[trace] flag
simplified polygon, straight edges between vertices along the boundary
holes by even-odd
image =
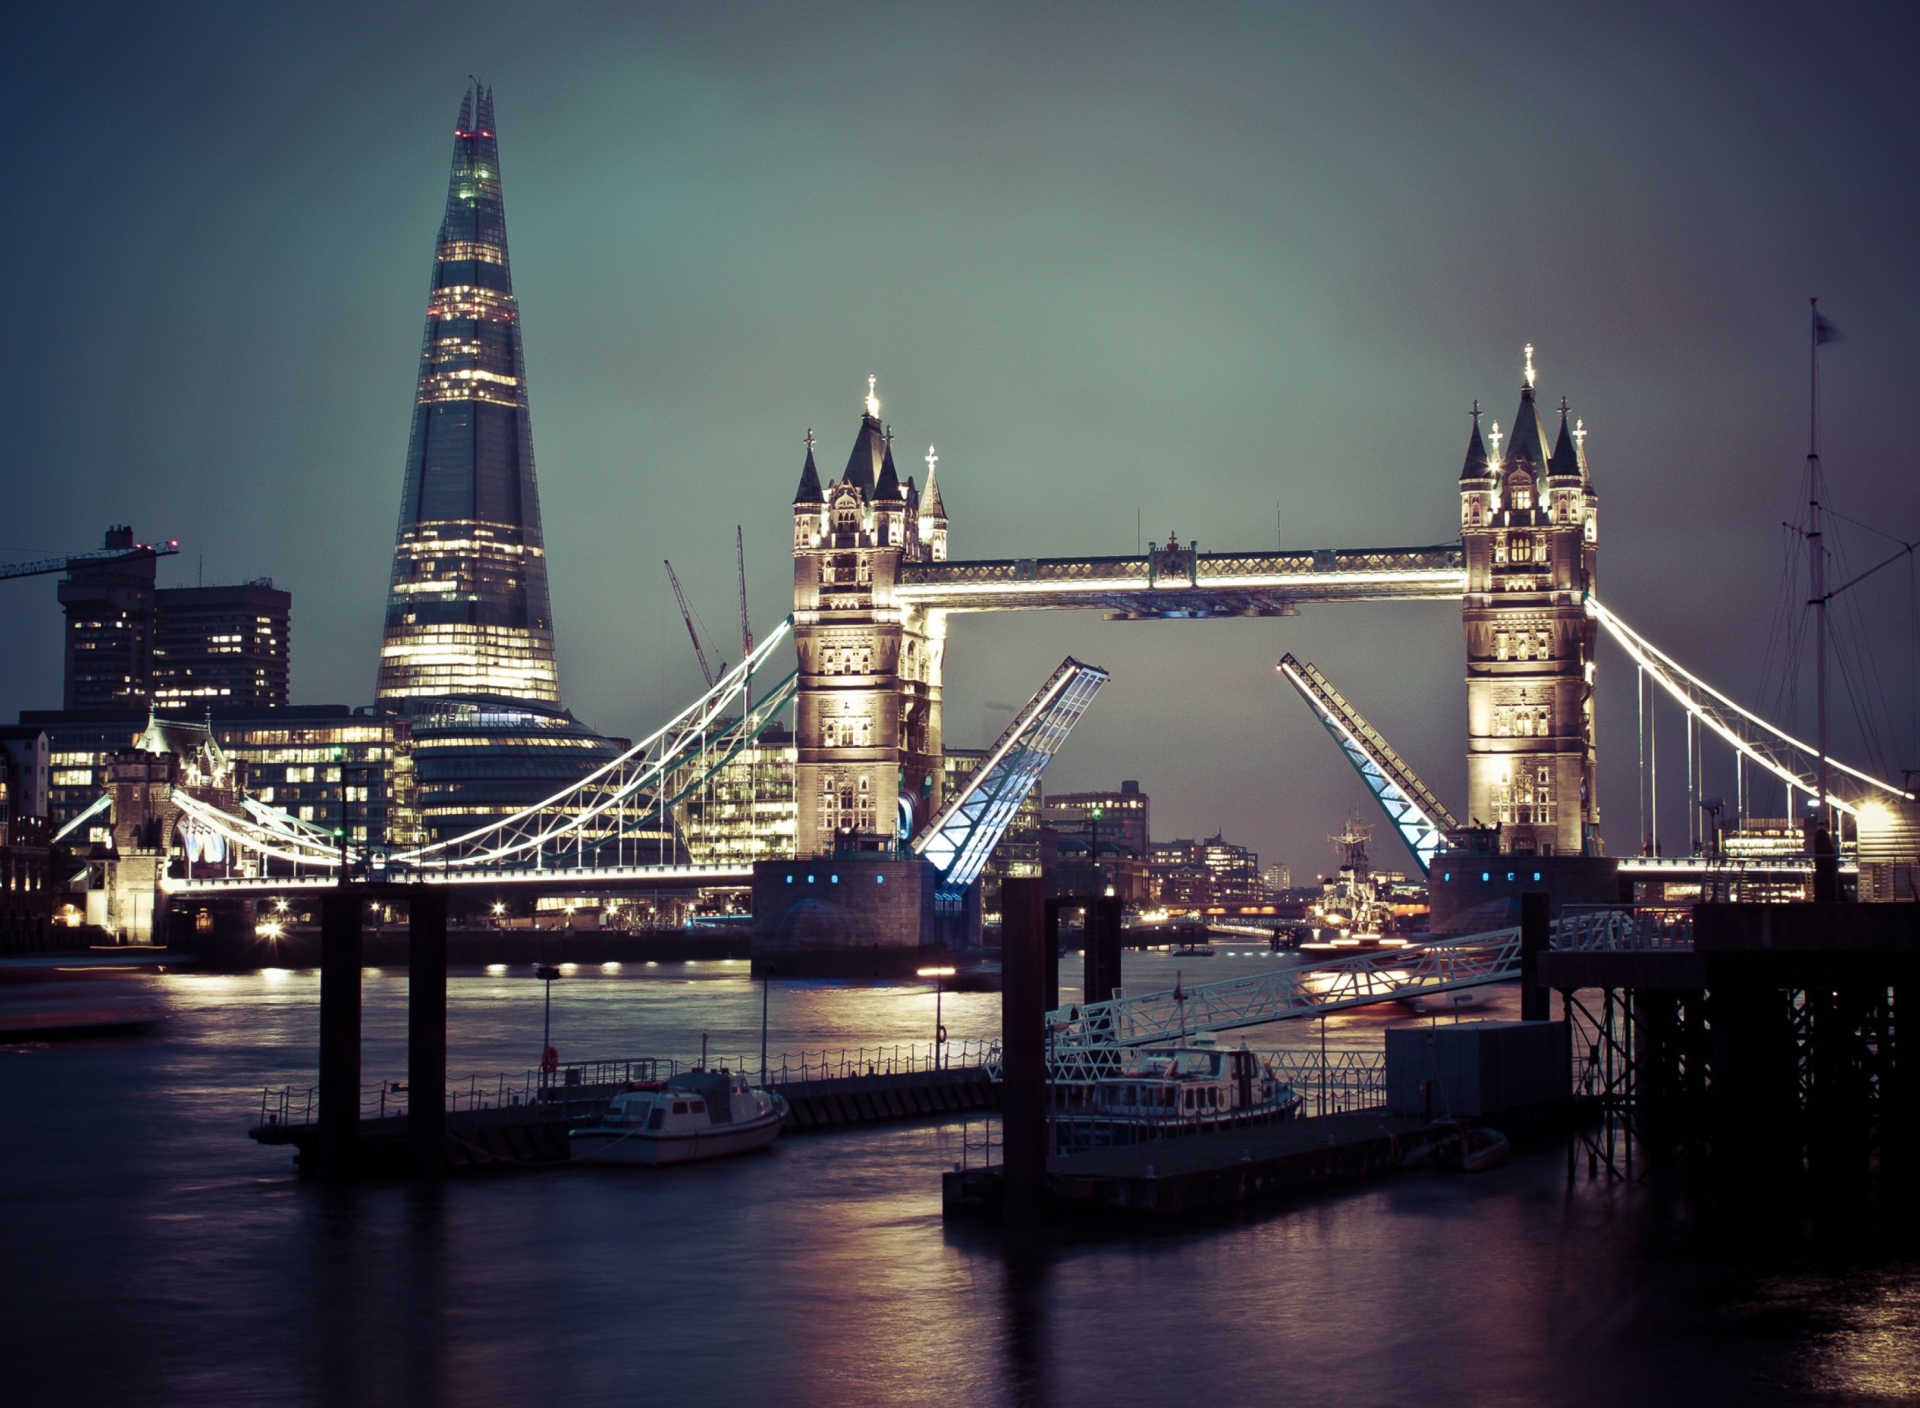
[[[1815,308],[1814,313],[1814,343],[1820,345],[1839,341],[1841,336],[1840,331]]]

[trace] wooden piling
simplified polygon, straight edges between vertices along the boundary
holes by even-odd
[[[1011,1239],[1034,1233],[1040,1226],[1046,1151],[1045,1103],[1046,1087],[1045,1016],[1045,883],[1039,878],[1004,879],[1002,893],[1002,1128],[1005,1175],[1004,1220]]]
[[[361,1059],[361,891],[343,888],[325,893],[321,901],[321,976],[317,1159],[319,1177],[341,1182],[353,1177],[358,1139]]]
[[[1550,942],[1550,895],[1543,891],[1530,891],[1521,894],[1521,1019],[1528,1021],[1543,1021],[1551,1019],[1551,992],[1539,982],[1539,957],[1548,950]]]
[[[445,891],[417,885],[409,889],[408,1074],[408,1136],[410,1173],[417,1179],[441,1178],[446,1168],[446,1121],[445,1098],[446,1054],[447,931],[448,898]]]
[[[1116,896],[1100,896],[1087,901],[1085,911],[1084,1001],[1090,1003],[1110,1001],[1121,982],[1122,901]]]

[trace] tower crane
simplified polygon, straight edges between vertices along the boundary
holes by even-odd
[[[688,630],[702,672],[710,689],[715,684],[716,672],[710,667],[689,606],[680,582],[669,560],[664,560],[667,573],[682,616]],[[721,665],[724,671],[724,660]]]
[[[743,529],[741,525],[736,525],[736,541],[740,606],[740,621],[742,636],[742,660],[752,654],[754,641],[750,620],[745,574]]]
[[[53,574],[67,571],[76,566],[107,565],[177,555],[179,550],[178,540],[170,540],[164,545],[142,544],[129,548],[109,548],[48,559],[12,564],[0,565],[0,579]]]

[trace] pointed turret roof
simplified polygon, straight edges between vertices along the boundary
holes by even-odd
[[[1459,477],[1462,481],[1485,478],[1489,468],[1489,457],[1479,424],[1480,411],[1476,400],[1473,407],[1469,443]]]
[[[1546,434],[1538,410],[1533,387],[1523,386],[1521,399],[1502,464],[1509,470],[1519,468],[1524,460],[1530,472],[1537,477],[1546,473],[1549,458],[1545,450]]]
[[[881,470],[874,488],[874,499],[880,502],[890,501],[897,502],[904,500],[891,452],[891,434],[883,437],[883,453]]]
[[[794,500],[794,505],[823,503],[824,498],[814,458],[812,436],[810,430],[807,439],[807,451],[803,470]]]
[[[1580,459],[1569,425],[1568,408],[1563,397],[1560,409],[1560,423],[1557,438],[1550,462],[1550,474],[1556,477],[1578,478],[1581,472]]]
[[[864,496],[872,498],[875,487],[875,477],[884,459],[884,433],[880,422],[875,415],[867,414],[862,416],[862,425],[851,450],[842,481],[856,487]]]
[[[918,510],[920,503],[920,495],[914,479],[911,475],[905,483],[905,498],[909,508]]]
[[[922,517],[945,519],[946,516],[937,483],[937,468],[930,467],[928,483],[920,501],[919,510]]]

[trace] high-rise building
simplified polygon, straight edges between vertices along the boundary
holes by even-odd
[[[156,602],[156,558],[146,557],[72,566],[58,587],[58,598],[66,613],[64,708],[70,711],[118,712],[145,707],[150,697]],[[134,549],[132,527],[119,524],[106,530],[104,549]]]
[[[264,578],[242,585],[160,589],[157,594],[152,661],[151,700],[157,708],[177,708],[190,705],[231,704],[254,708],[278,708],[289,704],[289,627],[291,595]]]
[[[456,129],[451,174],[431,284],[377,687],[380,704],[395,709],[412,699],[478,695],[557,705],[559,694],[531,434],[526,370],[509,262],[491,89],[476,85],[463,100]]]
[[[1468,817],[1475,826],[1499,827],[1500,850],[1518,854],[1599,855],[1599,813],[1595,790],[1593,665],[1597,627],[1583,607],[1594,582],[1597,556],[1597,503],[1584,450],[1584,430],[1562,401],[1558,438],[1551,455],[1535,399],[1535,370],[1529,345],[1519,409],[1509,436],[1493,425],[1491,452],[1481,433],[1477,406],[1459,486],[1468,579],[1463,601],[1468,673]]]

